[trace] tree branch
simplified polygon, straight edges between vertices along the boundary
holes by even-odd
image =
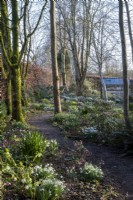
[[[39,24],[42,17],[43,12],[47,4],[47,0],[46,1],[42,9],[39,17],[36,25],[32,32],[27,35],[27,37],[31,37],[35,32],[38,27]]]

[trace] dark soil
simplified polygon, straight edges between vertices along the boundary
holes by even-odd
[[[90,190],[89,182],[85,183],[76,179],[69,178],[66,174],[66,169],[74,165],[74,161],[71,159],[77,150],[75,146],[75,140],[65,137],[60,129],[51,125],[50,119],[53,114],[47,113],[41,113],[31,117],[27,122],[36,128],[48,139],[56,139],[59,144],[59,154],[54,160],[52,157],[51,161],[60,174],[62,174],[69,190],[66,192],[66,196],[62,199],[69,200],[81,200],[79,199],[86,200],[116,200],[114,199],[121,200],[133,200],[133,157],[121,157],[120,151],[118,150],[111,149],[105,146],[94,144],[87,142],[82,142],[86,150],[86,154],[83,159],[86,161],[90,162],[99,166],[103,169],[105,175],[104,179],[101,184]]]

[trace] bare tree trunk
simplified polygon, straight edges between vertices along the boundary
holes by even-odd
[[[100,66],[99,67],[100,82],[100,98],[103,99],[103,88],[102,79],[103,81],[102,76],[102,71]]]
[[[57,113],[61,112],[61,106],[60,97],[59,80],[59,76],[57,62],[57,54],[56,37],[56,25],[55,8],[55,1],[51,0],[50,1],[50,12],[51,28],[51,51],[52,65],[53,81],[53,87],[54,99],[55,113]]]
[[[99,55],[98,48],[98,47],[95,40],[96,40],[95,35],[93,32],[93,43],[96,56],[98,67],[100,79],[100,84],[99,82],[100,88],[100,98],[103,99],[103,87],[102,80],[103,82],[102,75],[102,56],[101,58],[102,54],[101,52],[102,52],[102,44],[101,42],[101,47],[100,52],[101,50],[100,54]],[[101,40],[102,42],[102,39]]]
[[[92,7],[92,0],[88,1],[82,0],[83,1],[71,0],[67,2],[69,2],[69,6],[70,12],[69,10],[70,15],[59,5],[58,5],[63,18],[66,30],[68,35],[68,39],[70,44],[71,49],[73,58],[73,62],[75,73],[76,88],[76,92],[77,96],[82,95],[84,81],[85,81],[87,70],[89,66],[90,49],[91,43],[91,39],[93,26],[94,18],[94,12],[92,16],[91,17]],[[83,25],[79,28],[79,22],[78,22],[77,18],[77,14],[80,5],[83,12],[81,19],[82,19],[82,23],[80,23],[80,26],[81,24]],[[82,33],[81,32],[80,28],[82,29],[83,38],[81,42],[79,42],[78,32]],[[60,1],[60,4],[65,4]]]
[[[65,47],[63,47],[61,57],[62,55],[62,69],[61,67],[62,73],[62,78],[63,86],[65,90],[67,89],[66,86],[66,68],[65,63],[66,57],[65,54],[66,54],[65,50],[66,52]]]
[[[65,92],[67,89],[67,85],[66,81],[67,77],[66,70],[66,34],[65,25],[64,21],[62,24],[61,13],[59,13],[59,25],[58,29],[59,35],[59,42],[61,49],[61,60],[59,70],[61,74],[62,84]],[[63,25],[63,29],[62,27]]]
[[[123,1],[121,0],[119,0],[119,24],[120,30],[121,42],[122,52],[122,56],[123,72],[123,76],[124,98],[124,112],[125,124],[127,129],[130,129],[131,125],[130,126],[129,115],[129,91],[128,78],[127,71],[128,67],[127,60],[126,43],[125,36],[124,28],[123,11]]]
[[[128,2],[126,1],[125,0],[126,10],[128,22],[128,28],[130,41],[132,54],[132,63],[133,61],[133,39],[132,34],[131,21],[129,10]]]

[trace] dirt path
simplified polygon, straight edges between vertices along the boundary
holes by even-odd
[[[129,200],[133,200],[133,158],[127,157],[121,158],[119,153],[116,152],[118,151],[113,151],[108,148],[107,147],[93,144],[84,142],[84,146],[91,152],[91,156],[88,157],[88,161],[90,161],[93,163],[101,166],[107,178],[108,178],[113,181],[112,182],[116,184],[119,189],[125,194],[125,200],[127,199]],[[73,149],[74,147],[73,140],[64,137],[61,131],[58,127],[53,127],[49,121],[51,114],[46,113],[41,113],[36,116],[32,117],[28,120],[28,123],[35,127],[41,132],[44,134],[47,139],[56,139],[59,144],[59,147],[62,148]]]

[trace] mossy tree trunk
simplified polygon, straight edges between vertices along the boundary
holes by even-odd
[[[17,0],[11,0],[12,12],[12,38],[13,50],[12,63],[15,66],[11,67],[11,74],[12,92],[12,115],[13,119],[17,120],[18,121],[24,121],[23,114],[22,115],[21,93],[21,78],[20,67],[18,63],[19,59],[19,45],[18,47],[19,42],[18,35],[19,37],[18,24],[19,26],[18,11],[18,4]]]
[[[18,1],[16,0],[10,0],[10,6],[12,19],[11,20],[9,16],[7,6],[8,8],[7,0],[0,0],[0,12],[1,20],[3,17],[4,23],[0,23],[1,28],[0,31],[0,43],[2,48],[2,52],[5,62],[8,66],[7,71],[11,76],[12,94],[12,119],[24,122],[24,120],[22,112],[22,97],[21,92],[22,94],[21,87],[21,76],[20,69],[21,61],[23,56],[28,42],[28,38],[30,38],[35,32],[36,31],[40,21],[42,17],[43,12],[47,3],[47,0],[44,4],[44,5],[41,10],[39,17],[35,26],[31,32],[27,34],[27,26],[26,28],[27,22],[27,11],[29,3],[29,1],[24,1],[23,12],[22,18],[20,19],[23,19],[23,40],[24,38],[22,45],[21,50],[19,50],[19,32],[18,28],[20,21],[18,14]],[[5,37],[8,36],[7,38]]]
[[[19,50],[18,43],[19,45],[18,36],[19,32],[18,29],[18,25],[19,21],[18,16],[18,4],[17,0],[11,0],[12,19],[11,24],[12,22],[12,28],[10,33],[9,19],[8,12],[7,1],[1,0],[0,0],[1,19],[3,23],[2,22],[1,33],[1,39],[2,37],[1,43],[3,48],[4,58],[4,68],[6,73],[7,81],[7,92],[6,90],[7,95],[6,100],[7,110],[7,114],[11,114],[12,111],[12,118],[18,121],[24,121],[22,113],[21,100],[21,81],[19,64],[17,64],[19,60]],[[12,35],[11,37],[11,33],[12,31]],[[11,44],[11,40],[12,38],[12,42]],[[11,46],[12,43],[12,48]]]
[[[27,107],[28,105],[28,101],[26,96],[25,85],[25,79],[22,78],[21,84],[22,98],[22,105]]]
[[[60,83],[61,81],[60,86],[62,82],[62,84],[64,89],[64,92],[67,91],[67,83],[70,78],[70,73],[71,75],[70,70],[70,59],[66,48],[64,47],[62,47],[60,51],[58,53],[57,59],[58,63],[58,67],[60,75]]]
[[[11,44],[10,33],[8,17],[8,12],[7,3],[6,1],[2,1],[0,2],[1,8],[1,23],[5,25],[3,26],[1,26],[1,30],[2,36],[3,34],[5,48],[7,52],[8,57],[11,58],[12,53]],[[6,94],[5,101],[7,109],[7,115],[11,115],[12,113],[12,102],[11,85],[11,73],[10,68],[6,62],[4,58],[3,61],[3,69],[4,73],[3,74],[6,80],[7,80],[6,85]]]
[[[21,79],[20,68],[18,67],[16,67],[12,69],[12,76],[11,80],[12,84],[12,115],[13,119],[17,120],[18,121],[22,121],[22,122],[24,121],[22,112],[21,97]]]
[[[12,88],[11,84],[12,86],[11,81],[11,76],[12,75],[8,74],[7,81],[6,85],[7,84],[6,90],[6,94],[5,101],[7,109],[7,115],[11,115],[12,113],[12,89],[10,88]]]

